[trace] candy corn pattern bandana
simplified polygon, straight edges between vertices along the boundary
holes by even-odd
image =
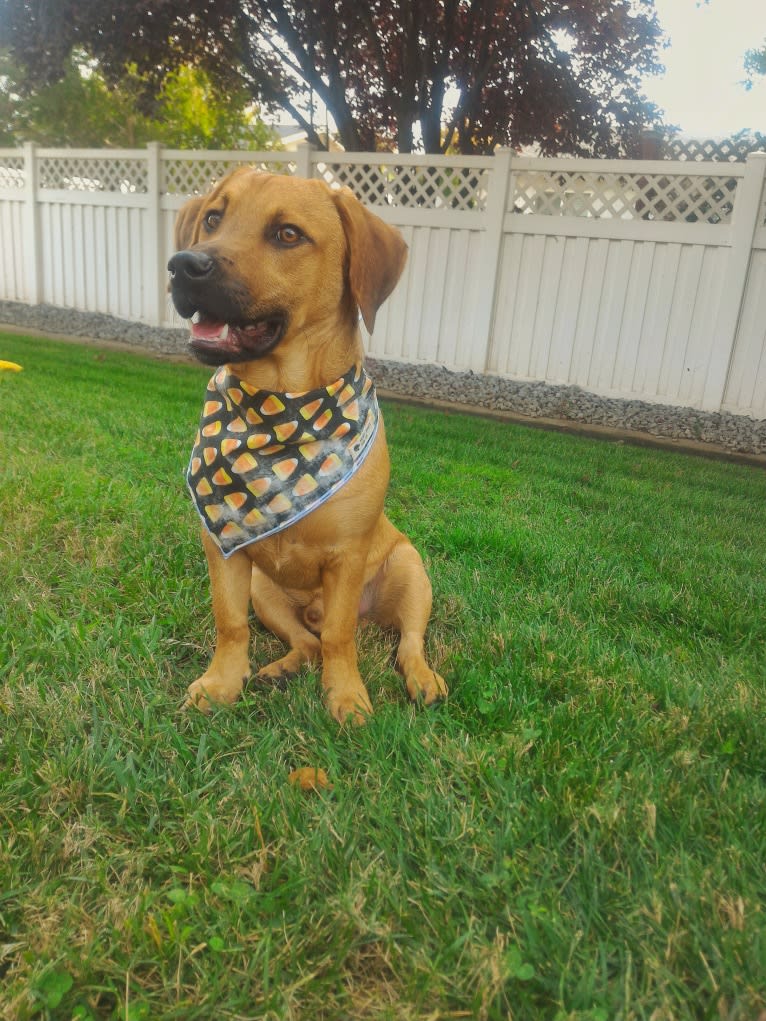
[[[373,382],[361,366],[352,366],[344,376],[329,385],[307,392],[278,394],[253,388],[221,367],[209,381],[199,429],[185,478],[202,521],[226,558],[242,547],[283,530],[320,506],[351,478],[371,448],[379,423],[379,411]]]

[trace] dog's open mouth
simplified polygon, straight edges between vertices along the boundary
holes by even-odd
[[[258,358],[267,354],[280,342],[285,330],[285,317],[278,315],[265,317],[249,323],[239,324],[218,321],[207,316],[202,312],[196,311],[190,321],[190,347],[197,358],[208,364],[221,364]]]

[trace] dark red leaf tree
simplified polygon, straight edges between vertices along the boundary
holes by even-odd
[[[393,149],[490,153],[496,145],[537,146],[543,154],[618,155],[630,151],[642,127],[659,122],[658,111],[641,95],[642,78],[658,69],[662,34],[652,0],[138,0],[0,0],[0,39],[27,70],[31,84],[57,77],[73,45],[79,45],[99,61],[103,73],[118,77],[129,60],[153,80],[181,62],[198,62],[222,81],[245,81],[255,101],[289,111],[315,144],[323,144],[310,106],[320,101],[330,113],[342,145],[349,150]]]

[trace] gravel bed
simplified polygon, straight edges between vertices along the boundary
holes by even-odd
[[[188,331],[179,329],[164,329],[99,313],[91,313],[44,304],[34,305],[5,301],[0,301],[0,323],[16,327],[23,327],[42,332],[81,338],[123,343],[141,349],[166,354],[186,354]]]
[[[516,381],[503,377],[473,373],[469,371],[455,372],[433,365],[416,365],[368,359],[368,369],[379,387],[406,396],[474,405],[494,411],[505,411],[533,418],[544,418],[650,434],[658,437],[718,445],[734,452],[762,455],[766,453],[766,421],[724,412],[707,412],[691,408],[682,408],[636,400],[602,397],[575,386]]]
[[[593,425],[651,434],[659,437],[714,444],[736,452],[760,455],[766,454],[766,421],[724,412],[708,412],[641,401],[601,397],[575,386],[554,386],[539,382],[520,382],[503,377],[463,371],[452,371],[438,365],[402,363],[370,358],[367,365],[378,386],[401,396],[475,406],[493,411],[508,412],[534,418],[558,419],[587,426]],[[46,305],[29,306],[21,303],[0,301],[0,323],[44,332],[121,343],[145,350],[168,355],[186,355],[188,334],[185,330],[156,328],[98,313],[88,313]]]

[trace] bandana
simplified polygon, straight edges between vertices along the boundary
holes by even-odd
[[[283,530],[323,504],[351,478],[369,452],[379,424],[379,413],[374,384],[359,364],[336,381],[324,387],[301,393],[273,393],[253,388],[221,367],[208,383],[201,421],[185,477],[202,522],[226,557],[247,545]]]

